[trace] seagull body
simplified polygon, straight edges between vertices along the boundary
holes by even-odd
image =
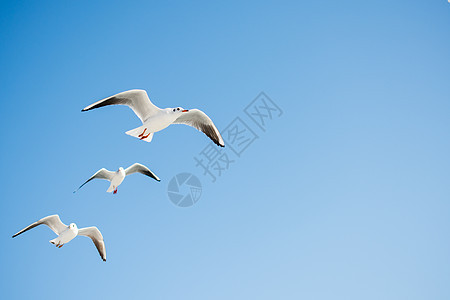
[[[75,223],[72,223],[68,226],[62,223],[58,215],[52,215],[41,219],[38,221],[28,226],[12,236],[13,238],[39,225],[43,224],[48,226],[58,237],[48,241],[60,248],[65,244],[69,242],[77,236],[86,236],[90,238],[94,243],[103,261],[106,261],[106,250],[102,235],[100,231],[95,227],[88,227],[79,229]]]
[[[79,187],[74,193],[90,181],[94,179],[105,179],[111,182],[107,192],[112,192],[116,195],[118,186],[122,183],[125,177],[134,173],[140,173],[150,177],[160,182],[160,179],[151,171],[146,166],[136,163],[124,170],[122,166],[115,172],[107,170],[108,169],[103,168],[98,171]]]
[[[112,96],[99,101],[84,108],[82,111],[86,111],[105,106],[112,105],[125,105],[131,108],[140,119],[143,125],[137,128],[128,131],[125,133],[145,141],[149,142],[153,139],[153,134],[166,128],[172,124],[183,124],[191,126],[205,133],[213,142],[219,146],[224,147],[224,141],[218,130],[210,118],[203,112],[197,109],[186,110],[180,107],[174,108],[168,108],[162,109],[154,105],[150,100],[145,90],[130,90]]]
[[[111,182],[107,192],[112,192],[117,193],[117,188],[123,181],[126,175],[125,171],[121,166],[115,173],[111,179]]]
[[[76,225],[77,224],[71,223],[66,229],[59,234],[57,238],[50,240],[49,242],[60,247],[75,238],[78,234],[78,229]]]

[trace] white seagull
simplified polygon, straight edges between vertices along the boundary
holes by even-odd
[[[52,215],[43,218],[36,222],[28,226],[12,236],[13,238],[39,225],[44,224],[48,226],[58,237],[49,241],[51,243],[55,245],[59,248],[73,239],[77,236],[86,236],[90,238],[94,243],[103,261],[106,261],[106,250],[102,235],[100,231],[95,227],[78,228],[76,224],[72,223],[68,226],[62,223],[58,215]]]
[[[121,184],[126,176],[135,173],[140,173],[148,176],[160,182],[160,180],[152,171],[145,166],[138,163],[136,163],[124,170],[122,166],[115,172],[107,170],[108,169],[103,168],[98,171],[78,188],[74,193],[77,191],[87,183],[92,180],[96,178],[101,179],[105,179],[111,182],[107,192],[112,192],[116,195],[118,186]]]
[[[126,134],[148,142],[152,140],[154,133],[162,130],[172,124],[183,124],[191,126],[204,133],[218,146],[224,147],[224,142],[220,133],[210,118],[203,112],[197,109],[186,110],[180,107],[162,109],[154,105],[150,100],[145,90],[140,90],[136,89],[123,92],[101,100],[84,108],[82,111],[86,111],[105,106],[112,105],[125,105],[131,108],[140,119],[143,125],[137,128],[127,131]]]

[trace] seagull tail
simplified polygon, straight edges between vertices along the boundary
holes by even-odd
[[[151,142],[154,133],[148,131],[146,127],[144,126],[140,126],[140,127],[127,131],[126,134],[137,138],[147,142]]]
[[[111,183],[107,191],[109,193],[113,192],[113,191],[115,188]]]

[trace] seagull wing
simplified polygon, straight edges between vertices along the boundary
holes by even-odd
[[[97,227],[85,227],[87,228],[82,228],[78,230],[78,235],[86,236],[90,238],[92,238],[91,239],[95,245],[103,261],[106,261],[106,250],[102,234],[101,233],[98,229]]]
[[[115,173],[115,172],[110,171],[105,169],[106,168],[103,168],[98,171],[91,177],[78,188],[74,193],[76,192],[87,183],[92,180],[97,178],[98,179],[105,179],[109,181],[111,181]]]
[[[58,235],[62,232],[68,228],[68,226],[61,222],[61,221],[58,215],[52,215],[43,218],[37,221],[18,232],[12,236],[13,238],[33,228],[42,224],[46,225],[54,232]]]
[[[112,105],[125,105],[131,108],[134,112],[140,119],[143,123],[160,109],[152,103],[149,98],[145,90],[136,90],[131,90],[120,93],[101,100],[86,107],[81,111],[86,111],[105,106]]]
[[[126,169],[125,171],[126,175],[129,175],[135,173],[140,173],[148,176],[158,181],[160,181],[159,177],[156,175],[149,169],[145,166],[141,164],[137,163],[134,164]]]
[[[224,147],[224,142],[220,133],[210,118],[203,112],[197,109],[193,109],[181,114],[181,116],[176,119],[173,123],[176,124],[183,124],[191,126],[204,133],[218,146]]]

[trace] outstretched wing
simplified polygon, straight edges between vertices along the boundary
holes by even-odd
[[[54,232],[58,235],[62,232],[68,228],[68,226],[61,222],[61,221],[58,215],[52,215],[43,218],[37,221],[18,232],[12,236],[13,238],[33,228],[42,224],[46,225]]]
[[[210,118],[203,112],[197,109],[193,109],[183,113],[172,123],[177,124],[183,124],[191,126],[204,133],[218,146],[224,147],[224,142],[220,133]]]
[[[125,171],[126,175],[129,175],[135,173],[140,173],[150,177],[158,181],[160,181],[159,177],[155,174],[149,169],[145,166],[141,164],[137,163],[134,164],[126,169]]]
[[[92,180],[97,178],[98,179],[105,179],[109,181],[111,181],[112,178],[115,173],[115,172],[110,171],[105,169],[106,168],[103,168],[98,171],[91,177],[85,182],[76,190],[75,189],[74,193],[76,192],[87,183]]]
[[[145,90],[141,90],[135,89],[136,90],[131,90],[120,93],[101,100],[86,107],[81,111],[86,111],[105,106],[112,105],[125,105],[131,108],[134,112],[140,119],[144,123],[148,118],[156,113],[160,109],[152,103],[149,98]]]
[[[82,228],[78,230],[78,235],[86,236],[90,238],[92,238],[91,239],[95,245],[103,261],[106,261],[106,250],[104,242],[103,237],[100,231],[95,226],[93,227]]]

